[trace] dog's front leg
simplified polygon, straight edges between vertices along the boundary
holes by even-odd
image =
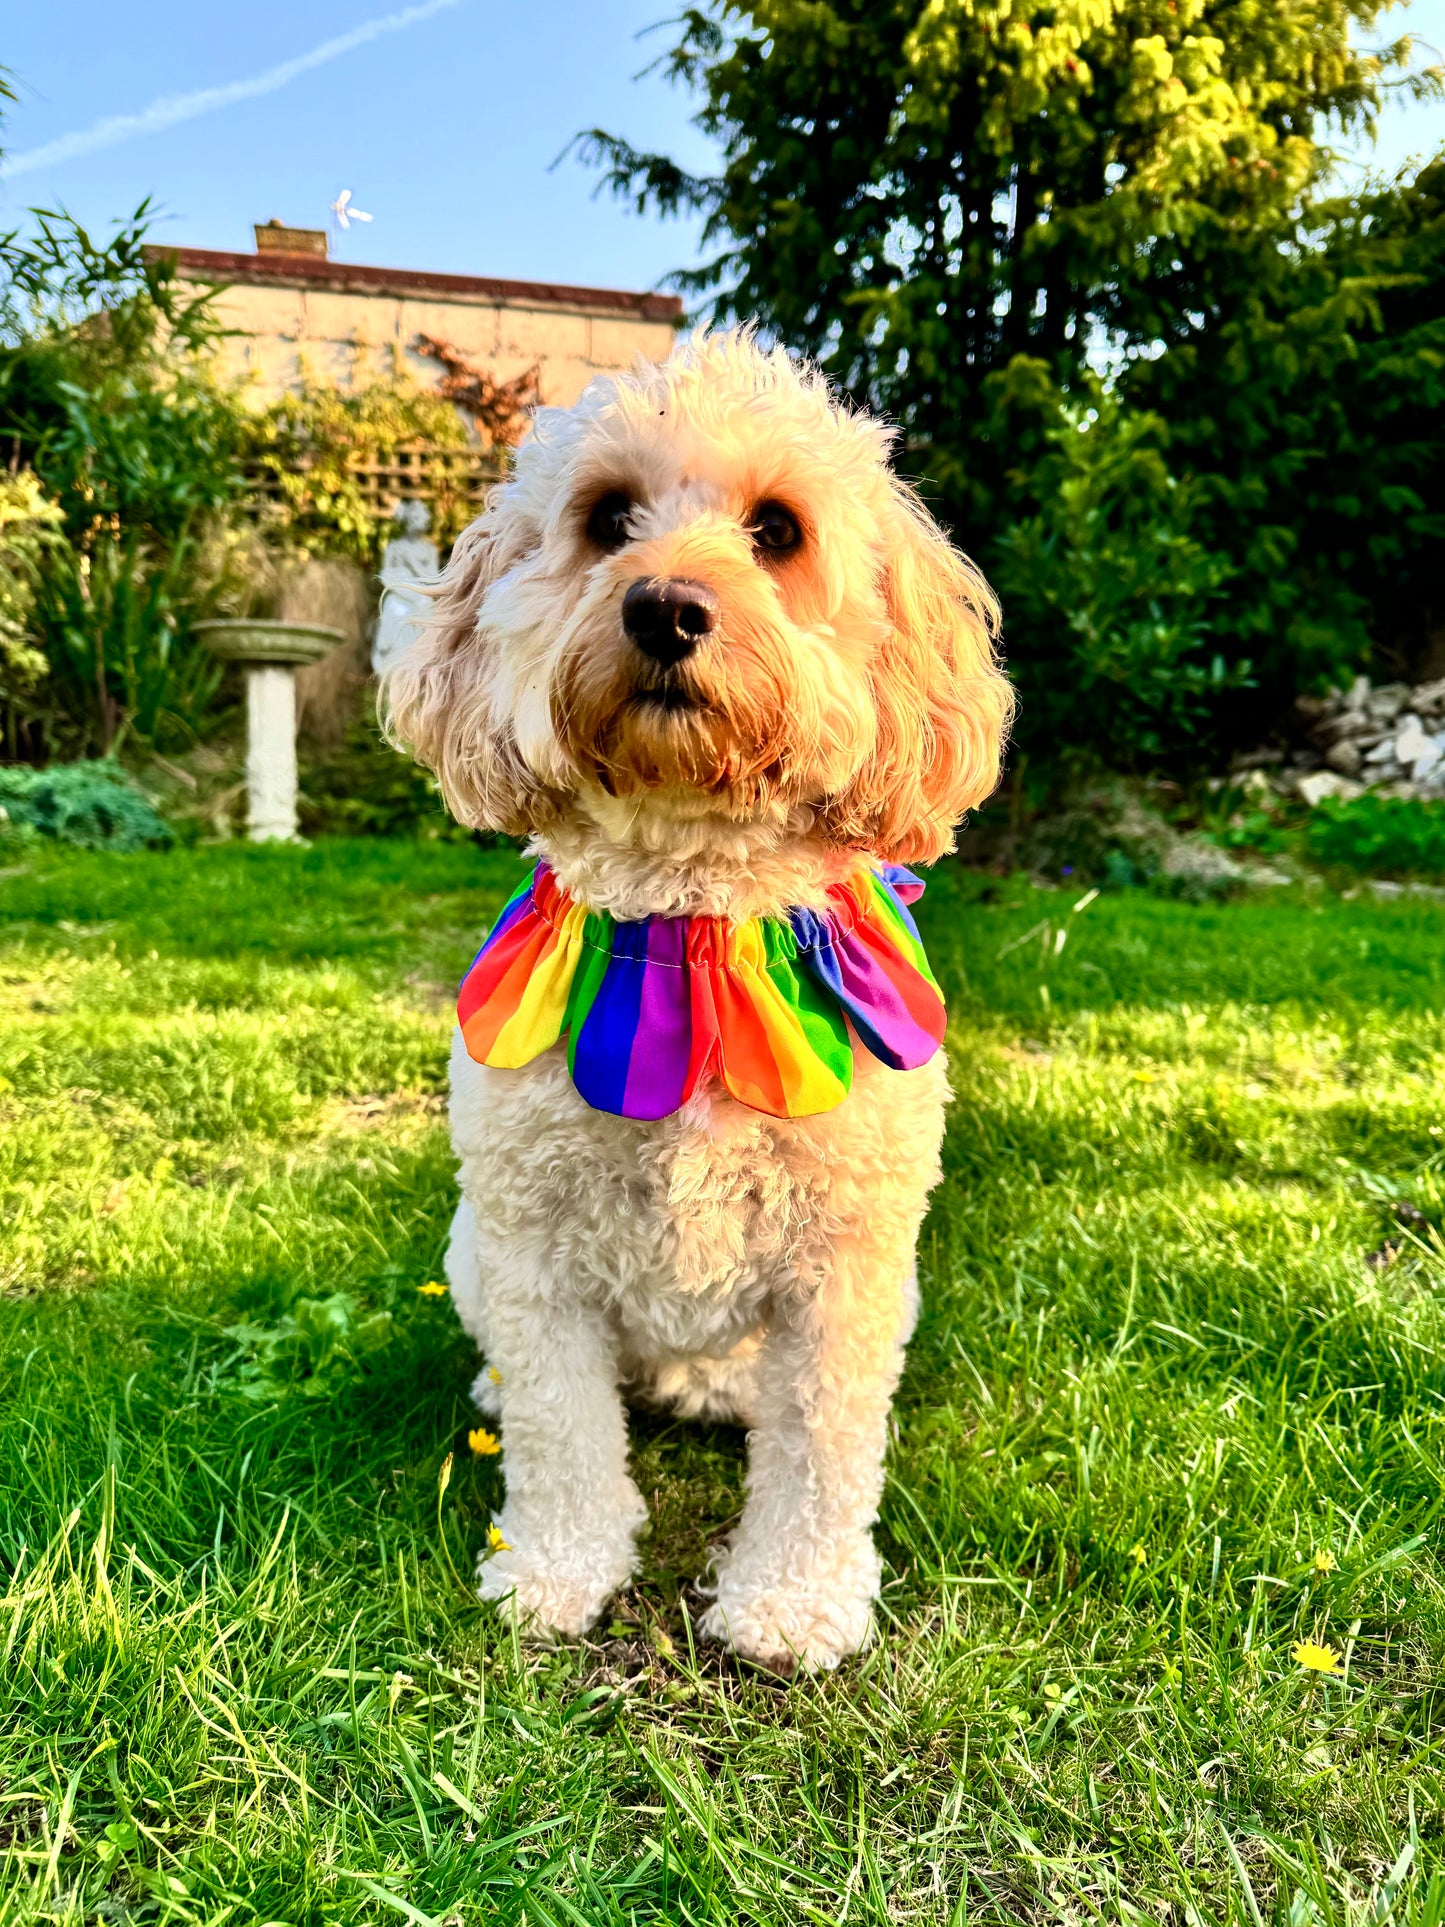
[[[828,1670],[868,1641],[881,1570],[871,1534],[881,1495],[889,1410],[916,1311],[916,1287],[911,1236],[906,1250],[864,1234],[844,1241],[814,1295],[780,1303],[759,1364],[756,1429],[750,1434],[748,1494],[742,1521],[718,1567],[718,1596],[703,1620],[704,1633],[777,1670]]]
[[[539,1635],[551,1631],[574,1635],[586,1629],[633,1570],[635,1537],[647,1511],[628,1471],[625,1415],[618,1392],[614,1342],[605,1318],[596,1308],[570,1297],[562,1280],[548,1276],[546,1249],[540,1241],[529,1249],[493,1247],[480,1254],[487,1276],[490,1354],[501,1376],[500,1395],[506,1500],[498,1522],[505,1549],[484,1555],[479,1566],[480,1595],[509,1605],[524,1629]]]

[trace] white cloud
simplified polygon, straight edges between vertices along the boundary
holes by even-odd
[[[383,36],[397,32],[459,4],[462,0],[423,0],[419,3],[364,23],[256,76],[180,95],[163,96],[135,114],[115,115],[29,150],[0,159],[0,178],[8,179],[101,150],[235,104],[272,93],[302,75]]]

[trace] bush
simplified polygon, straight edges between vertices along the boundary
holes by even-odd
[[[143,207],[105,243],[97,243],[68,215],[39,213],[34,234],[0,233],[0,426],[7,452],[34,472],[52,541],[39,545],[32,530],[28,563],[15,533],[0,526],[0,574],[23,578],[28,594],[26,675],[8,674],[0,656],[0,735],[7,756],[31,760],[113,753],[125,734],[169,748],[194,740],[213,707],[220,678],[189,630],[231,596],[231,557],[224,534],[245,485],[240,456],[244,418],[238,400],[210,379],[204,356],[216,328],[203,302],[190,302],[175,282],[173,264],[144,246],[149,211]]]
[[[193,542],[181,535],[169,549],[154,546],[134,532],[122,537],[99,535],[85,554],[64,547],[46,566],[35,601],[35,624],[44,641],[49,674],[32,707],[45,720],[48,743],[66,752],[116,754],[128,735],[161,751],[192,746],[214,708],[223,677],[222,664],[191,634],[194,623],[224,607],[217,583],[206,584]]]
[[[60,508],[46,497],[36,475],[25,469],[10,474],[0,473],[0,731],[0,754],[15,755],[14,720],[21,706],[31,699],[47,671],[46,657],[37,646],[34,616],[36,595],[44,563],[52,558],[59,542]]]
[[[247,465],[267,478],[272,496],[264,523],[269,537],[280,546],[318,556],[345,556],[371,567],[379,563],[384,543],[395,531],[389,515],[374,513],[356,465],[361,457],[388,459],[407,444],[421,442],[462,454],[471,444],[455,405],[397,372],[396,377],[340,387],[334,379],[319,379],[303,367],[299,388],[278,398],[245,422]],[[460,478],[439,465],[429,474],[432,533],[445,549],[474,517],[477,507]]]
[[[1045,740],[1057,759],[1101,758],[1116,770],[1151,763],[1162,755],[1189,755],[1209,733],[1223,696],[1249,682],[1249,662],[1226,665],[1215,642],[1211,619],[1231,566],[1198,538],[1201,503],[1196,482],[1173,475],[1165,455],[1166,432],[1157,417],[1129,409],[1097,382],[1086,406],[1057,395],[1042,365],[1017,363],[992,391],[1000,402],[1034,401],[1044,426],[1030,485],[1038,505],[986,545],[981,556],[1003,601],[1009,650],[1033,741]]]
[[[1316,862],[1361,874],[1394,877],[1445,877],[1445,805],[1367,794],[1348,802],[1327,798],[1311,815],[1305,829],[1306,852]]]
[[[45,837],[82,848],[123,853],[150,848],[168,848],[174,840],[172,832],[147,799],[118,765],[108,760],[59,766],[41,771],[22,767],[0,768],[0,807],[13,831]]]
[[[413,836],[427,840],[464,840],[472,834],[452,821],[431,775],[383,739],[373,718],[365,717],[354,723],[335,752],[307,763],[301,772],[300,823],[306,836],[341,835]]]

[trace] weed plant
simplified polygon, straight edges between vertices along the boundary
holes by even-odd
[[[1318,863],[1355,872],[1392,877],[1439,879],[1445,876],[1445,803],[1408,798],[1388,798],[1370,793],[1347,802],[1328,798],[1309,818],[1303,835],[1306,853]]]
[[[1441,1535],[1445,914],[1434,902],[1293,897],[1210,905],[996,885],[944,868],[919,910],[951,1007],[955,1087],[945,1182],[922,1240],[924,1314],[900,1395],[880,1537],[888,1565],[879,1644],[835,1677],[782,1684],[696,1645],[697,1579],[742,1502],[742,1436],[640,1415],[635,1466],[653,1516],[637,1581],[591,1638],[549,1650],[518,1647],[467,1587],[501,1489],[497,1458],[469,1451],[472,1352],[437,1281],[453,1191],[442,1099],[450,991],[519,870],[507,851],[376,842],[108,857],[40,850],[0,881],[0,1922],[556,1924],[809,1923],[1393,1923],[1438,1927],[1444,1916]]]

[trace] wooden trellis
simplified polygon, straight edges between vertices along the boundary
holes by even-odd
[[[386,454],[362,453],[347,463],[369,511],[383,521],[401,501],[464,502],[479,510],[487,489],[501,476],[497,457],[488,451],[416,441],[398,446]],[[283,509],[287,504],[280,477],[269,463],[257,463],[248,471],[249,491],[253,507]],[[305,458],[297,465],[305,472]]]
[[[465,498],[480,508],[485,492],[501,475],[497,458],[486,452],[419,442],[398,447],[388,457],[369,456],[352,465],[370,509],[379,516],[387,515],[402,500],[420,499],[429,501],[448,496]]]

